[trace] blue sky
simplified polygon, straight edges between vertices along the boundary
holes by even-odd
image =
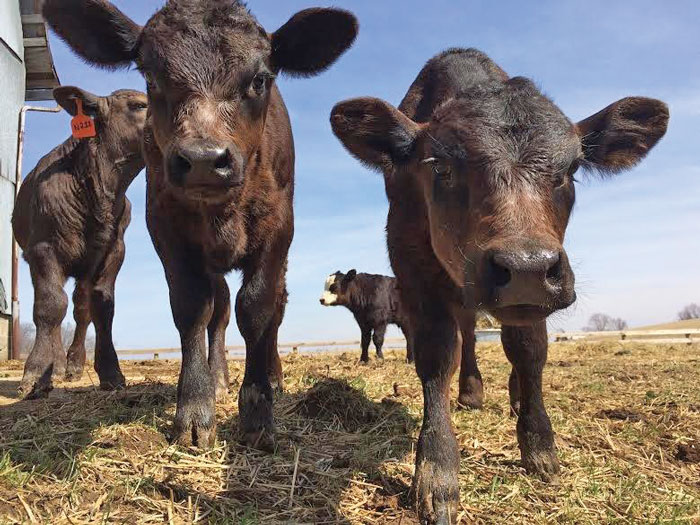
[[[481,48],[510,74],[530,77],[574,120],[582,119],[625,95],[644,95],[663,99],[671,108],[669,133],[641,166],[607,181],[585,180],[579,185],[575,210],[565,244],[577,276],[579,300],[573,307],[549,320],[551,328],[580,329],[592,313],[603,312],[628,320],[631,326],[671,320],[685,303],[700,302],[700,235],[700,156],[697,143],[700,124],[700,39],[697,34],[700,4],[693,0],[666,2],[652,0],[618,1],[482,1],[456,2],[452,0],[414,1],[336,0],[333,5],[353,10],[360,22],[360,32],[354,47],[326,73],[313,79],[279,79],[279,84],[291,116],[296,146],[296,233],[290,254],[288,281],[290,300],[280,334],[280,341],[317,340],[360,336],[350,313],[346,309],[322,307],[318,301],[326,275],[338,269],[390,274],[384,232],[387,204],[381,177],[363,168],[345,152],[330,130],[328,118],[331,107],[342,99],[365,95],[379,96],[396,105],[424,63],[439,51],[456,46]],[[117,282],[114,337],[117,348],[178,347],[180,340],[172,322],[164,274],[145,227],[145,179],[142,173],[127,193],[133,204],[133,219],[126,236],[127,257]],[[142,78],[134,71],[110,73],[93,69],[80,62],[54,35],[50,41],[62,84],[75,84],[101,95],[125,87],[146,89]],[[41,156],[69,135],[69,118],[65,112],[59,115],[28,114],[25,175]],[[306,1],[250,0],[249,7],[268,31],[276,29],[298,10],[318,4]],[[115,4],[142,24],[163,2],[117,0]],[[24,322],[31,319],[33,292],[26,263],[21,268],[21,315]],[[234,321],[226,337],[229,345],[242,342]],[[235,273],[228,278],[234,295],[239,279]]]

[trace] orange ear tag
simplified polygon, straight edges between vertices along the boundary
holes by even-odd
[[[83,113],[83,109],[82,100],[76,97],[75,101],[77,105],[77,114],[71,121],[71,125],[72,133],[75,138],[88,138],[96,136],[96,127],[93,119]]]

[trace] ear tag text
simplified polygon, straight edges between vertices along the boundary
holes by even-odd
[[[96,127],[93,119],[83,113],[83,107],[82,100],[76,97],[75,101],[77,106],[77,115],[71,119],[71,127],[73,136],[80,139],[94,137],[96,136]]]

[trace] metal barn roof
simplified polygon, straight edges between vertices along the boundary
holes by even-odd
[[[47,36],[47,26],[41,14],[41,0],[19,0],[21,13],[24,47],[24,55],[26,71],[26,84],[25,101],[53,100],[52,90],[60,84],[55,68]]]

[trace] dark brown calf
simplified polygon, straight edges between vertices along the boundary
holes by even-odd
[[[105,0],[46,0],[44,17],[85,61],[108,69],[136,64],[148,83],[149,115],[144,137],[147,168],[147,226],[165,269],[174,320],[181,337],[183,360],[179,381],[174,438],[179,441],[208,446],[215,440],[215,395],[225,393],[228,387],[224,335],[230,314],[230,298],[224,275],[235,268],[243,272],[243,283],[236,299],[236,320],[246,343],[246,369],[239,396],[240,424],[246,443],[258,446],[272,445],[272,383],[282,386],[282,373],[277,350],[277,334],[287,298],[285,279],[287,255],[293,234],[294,149],[288,114],[274,79],[277,73],[311,77],[330,66],[353,42],[358,27],[352,14],[336,9],[307,9],[296,14],[276,32],[268,34],[242,3],[235,0],[170,0],[142,28]],[[210,337],[208,363],[206,336]]]
[[[20,189],[12,220],[14,234],[30,267],[35,296],[34,303],[35,343],[25,365],[24,375],[19,388],[20,394],[28,398],[45,397],[52,388],[52,376],[66,374],[67,379],[74,380],[82,375],[85,358],[85,335],[90,322],[94,323],[96,333],[95,366],[103,389],[121,388],[125,383],[112,342],[112,323],[114,312],[114,284],[124,258],[124,233],[130,221],[130,204],[125,195],[127,188],[144,166],[141,144],[147,106],[146,95],[138,91],[120,90],[102,98],[75,87],[61,87],[54,90],[54,96],[58,103],[72,115],[76,115],[76,99],[81,100],[85,113],[94,118],[97,137],[85,139],[70,138],[47,154],[27,176]],[[74,312],[76,327],[74,339],[69,349],[67,362],[62,347],[60,329],[66,312],[68,300],[63,288],[68,277],[75,277]]]
[[[398,109],[379,99],[361,98],[337,104],[331,115],[333,130],[351,153],[370,166],[383,171],[390,208],[387,227],[389,255],[413,329],[416,366],[424,390],[424,420],[418,444],[414,488],[421,520],[431,523],[455,523],[459,492],[458,482],[459,454],[449,415],[450,380],[459,362],[460,351],[473,343],[475,309],[485,309],[503,323],[502,343],[513,368],[509,384],[513,408],[518,411],[517,435],[524,467],[548,480],[559,472],[551,426],[542,400],[542,374],[547,352],[546,316],[575,302],[574,277],[562,245],[574,199],[574,174],[579,166],[605,173],[615,173],[636,165],[665,133],[668,119],[667,105],[657,100],[635,97],[623,99],[575,125],[525,77],[510,77],[486,56],[477,50],[452,49],[430,60],[417,77]],[[470,394],[469,389],[482,384],[474,361],[460,379],[460,394]]]
[[[398,286],[395,278],[376,274],[358,273],[354,269],[345,274],[338,271],[326,278],[323,294],[320,299],[321,306],[344,306],[352,312],[361,330],[361,362],[369,362],[369,350],[370,339],[374,342],[377,358],[384,359],[382,350],[387,324],[395,324],[400,328],[406,337],[407,347],[407,360],[410,364],[414,361],[408,321],[403,312]]]

